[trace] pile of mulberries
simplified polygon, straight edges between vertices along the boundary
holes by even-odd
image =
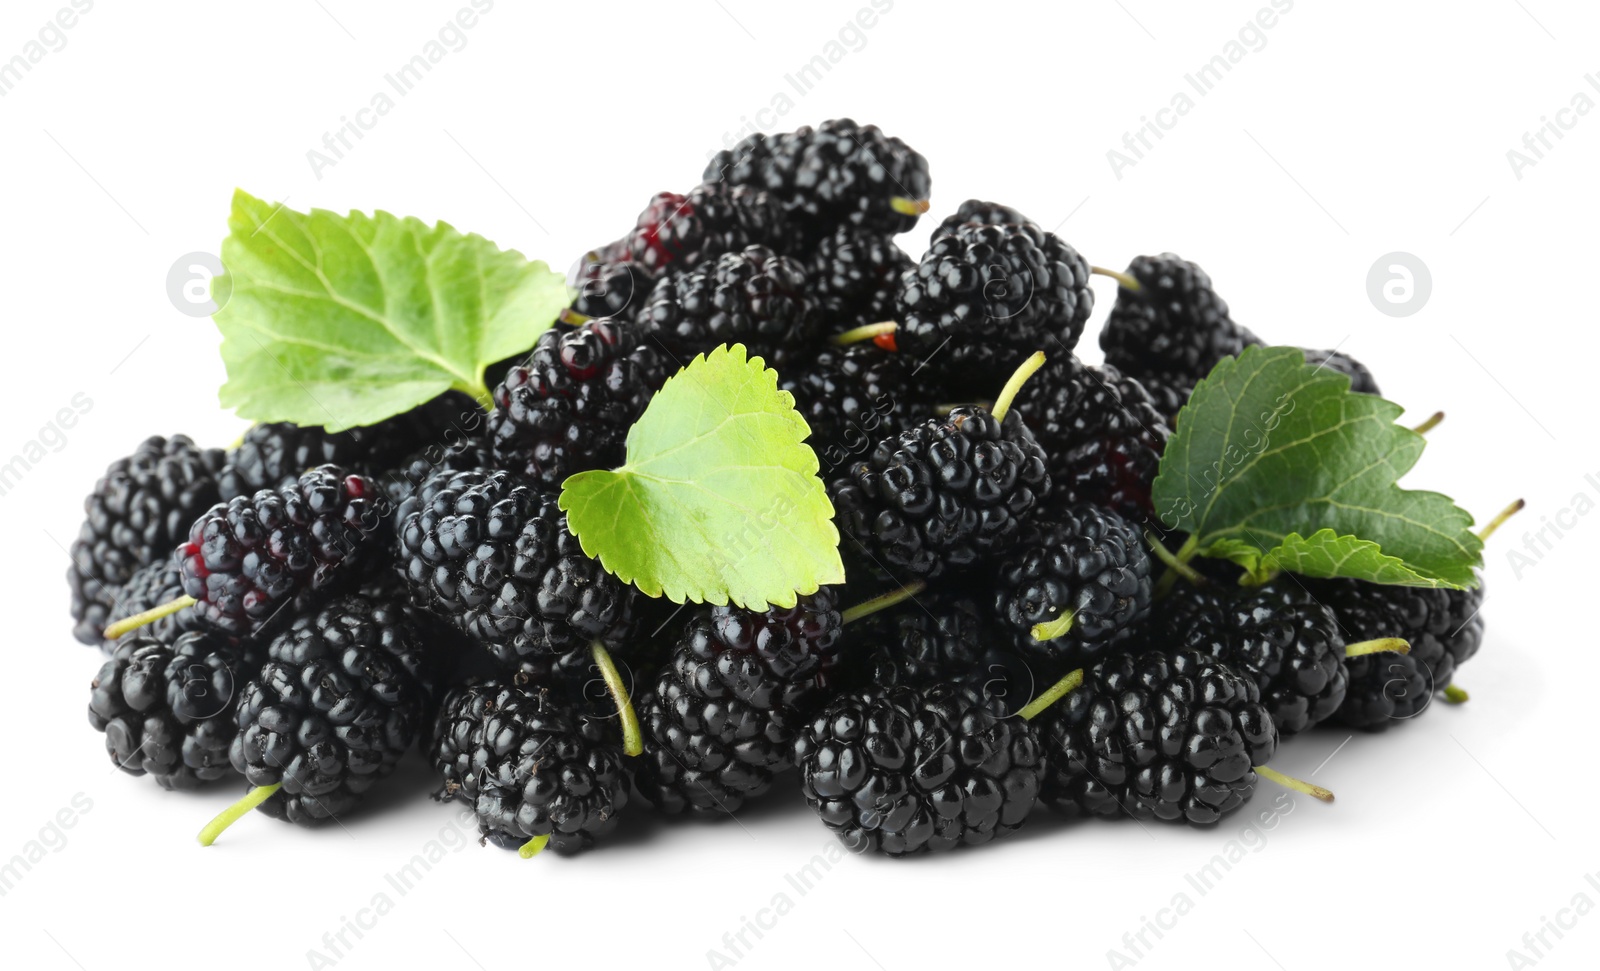
[[[368,427],[334,431],[283,423],[256,424],[230,449],[202,448],[183,435],[151,437],[110,465],[88,496],[68,575],[74,636],[106,652],[90,685],[89,720],[117,768],[175,790],[221,789],[234,805],[201,834],[206,843],[249,807],[302,826],[355,819],[415,749],[432,769],[434,798],[471,807],[485,845],[573,853],[602,845],[635,814],[729,818],[754,802],[795,790],[850,850],[904,857],[987,844],[1019,830],[1038,806],[1078,815],[1212,825],[1247,802],[1263,777],[1302,788],[1267,766],[1281,742],[1329,723],[1378,731],[1462,696],[1451,680],[1483,642],[1482,591],[1417,590],[1344,580],[1239,585],[1214,565],[1168,573],[1151,488],[1191,390],[1221,361],[1263,341],[1236,321],[1205,270],[1172,253],[1134,258],[1123,271],[1098,270],[1069,243],[1012,207],[973,198],[939,221],[920,255],[897,242],[930,207],[928,161],[899,138],[843,118],[786,133],[753,135],[712,158],[699,183],[650,197],[635,221],[576,261],[568,306],[522,356],[499,364],[483,404],[454,391]],[[791,606],[677,605],[644,595],[584,550],[559,501],[564,481],[626,462],[630,433],[665,382],[695,357],[736,342],[764,360],[806,424],[839,534],[846,581],[799,595]],[[1117,280],[1099,337],[1103,363],[1076,354],[1095,306],[1094,272]],[[1347,375],[1355,392],[1378,393],[1372,372],[1346,353],[1305,349],[1307,362]]]

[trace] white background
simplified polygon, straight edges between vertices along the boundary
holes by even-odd
[[[99,970],[220,960],[239,968],[294,968],[385,890],[394,906],[339,955],[336,967],[616,967],[626,953],[654,968],[705,968],[714,947],[742,968],[908,969],[999,961],[1042,967],[1106,967],[1113,947],[1141,968],[1499,967],[1580,893],[1599,904],[1600,843],[1593,834],[1594,559],[1600,516],[1578,515],[1600,497],[1594,427],[1596,166],[1600,116],[1563,115],[1572,129],[1519,178],[1506,153],[1589,86],[1600,12],[1575,2],[1492,0],[1459,5],[1297,1],[1204,98],[1183,79],[1237,37],[1265,1],[893,4],[806,95],[784,79],[834,41],[867,1],[494,5],[451,53],[338,163],[315,176],[306,157],[467,2],[99,3],[0,100],[0,272],[5,300],[0,462],[41,439],[55,446],[3,495],[6,672],[0,680],[0,861],[20,851],[76,799],[91,807],[0,900],[7,966]],[[1279,795],[1269,790],[1214,830],[1041,819],[1022,836],[979,851],[914,862],[847,858],[802,897],[784,881],[831,842],[792,792],[721,824],[639,825],[605,849],[577,858],[516,856],[467,843],[401,897],[384,880],[443,831],[460,847],[453,809],[423,800],[424,771],[410,763],[372,810],[316,833],[250,817],[205,851],[193,834],[235,791],[179,796],[112,770],[83,713],[100,655],[70,639],[63,574],[83,495],[105,464],[154,432],[227,444],[245,424],[215,407],[221,371],[214,326],[173,309],[164,280],[179,255],[218,246],[234,186],[297,208],[384,209],[453,223],[563,268],[584,248],[619,235],[653,191],[691,187],[711,150],[750,119],[776,131],[843,115],[882,125],[931,159],[935,211],[903,245],[918,254],[935,220],[972,195],[1014,204],[1106,266],[1170,248],[1206,266],[1240,320],[1273,342],[1339,347],[1365,361],[1414,417],[1448,411],[1410,485],[1445,490],[1482,519],[1520,494],[1531,506],[1488,546],[1487,647],[1460,675],[1474,699],[1374,737],[1322,730],[1290,744],[1273,765],[1336,789],[1334,807],[1302,799],[1203,897],[1186,880]],[[1412,252],[1432,270],[1432,296],[1419,313],[1395,319],[1376,310],[1365,288],[1369,267],[1389,251]],[[1142,160],[1116,174],[1106,153],[1183,89],[1197,102]],[[1600,916],[1569,911],[1538,967],[1593,967],[1600,950]],[[66,0],[11,0],[0,12],[0,61],[20,52]],[[794,907],[738,956],[722,942],[783,890]],[[1182,892],[1194,907],[1138,953],[1122,942]],[[93,407],[62,436],[46,428],[80,391]]]

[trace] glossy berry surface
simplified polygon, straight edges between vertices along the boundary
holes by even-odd
[[[454,624],[459,630],[483,644],[502,664],[513,667],[524,661],[550,664],[570,655],[584,668],[591,644],[598,640],[615,649],[625,644],[634,629],[633,592],[584,553],[553,496],[504,471],[441,472],[428,478],[398,511],[399,566],[407,581],[413,603]]]
[[[167,640],[143,632],[120,642],[91,684],[89,723],[105,736],[105,748],[116,766],[131,775],[149,775],[165,789],[185,789],[236,776],[228,755],[236,731],[235,712],[240,690],[257,674],[263,659],[260,653],[213,632],[189,632]]]
[[[983,408],[958,408],[943,418],[929,420],[901,434],[881,441],[866,458],[850,467],[830,488],[843,536],[842,551],[901,583],[917,577],[934,579],[950,569],[972,566],[985,556],[1002,555],[1022,541],[1027,522],[1052,488],[1043,450],[1017,415],[1007,414],[1003,423]]]
[[[823,325],[818,298],[814,296],[803,264],[766,247],[754,246],[708,261],[696,269],[662,281],[652,293],[637,321],[644,334],[669,352],[674,369],[687,364],[692,356],[707,352],[722,344],[744,343],[751,355],[775,361],[814,341]]]
[[[457,686],[445,697],[434,724],[428,754],[443,783],[438,796],[445,801],[462,800],[473,807],[482,837],[499,846],[515,850],[537,836],[549,836],[549,848],[565,854],[587,848],[615,828],[617,813],[627,804],[629,794],[619,737],[613,728],[594,725],[544,689],[491,680]]]
[[[488,437],[497,467],[514,471],[549,491],[558,491],[564,479],[577,472],[622,464],[624,436],[669,374],[670,358],[629,324],[605,317],[570,330],[558,327],[543,332],[525,363],[513,367],[493,392],[495,407],[488,419]]]
[[[84,502],[85,519],[69,552],[72,562],[67,575],[72,592],[71,614],[75,622],[74,635],[85,644],[98,644],[103,629],[122,598],[119,588],[130,581],[139,570],[170,556],[173,547],[187,535],[193,521],[219,500],[218,476],[225,454],[219,449],[199,449],[186,435],[169,438],[154,436],[144,441],[131,455],[111,463]]]
[[[1000,706],[969,686],[942,682],[925,688],[900,687],[841,695],[813,718],[795,748],[806,799],[822,820],[853,852],[905,856],[984,844],[1013,832],[1024,824],[1038,794],[1044,767],[1043,750],[1028,721],[1008,717]]]
[[[1278,732],[1254,682],[1208,656],[1195,651],[1153,652],[1111,656],[1085,671],[1083,684],[1036,719],[1049,764],[1042,793],[1044,802],[1063,812],[1105,816],[1127,815],[1206,825],[1241,807],[1253,792],[1258,779],[1253,767],[1267,763],[1277,748]]]
[[[1168,252],[1157,256],[1139,256],[1130,263],[1126,272],[1141,284],[1139,292],[1119,287],[1117,298],[1099,340],[1108,363],[1138,377],[1154,372],[1174,374],[1192,383],[1206,376],[1221,358],[1238,355],[1245,347],[1261,343],[1255,336],[1232,321],[1227,303],[1215,292],[1210,277],[1199,266]]]
[[[1130,635],[1150,611],[1152,593],[1150,560],[1140,531],[1114,512],[1087,504],[1077,504],[1057,510],[1033,523],[1023,543],[997,568],[993,603],[996,622],[1010,639],[1009,645],[1022,656],[1043,662],[1048,672],[1061,672],[1102,654]],[[1062,635],[1042,641],[1033,636],[1034,625],[1052,623],[1070,611],[1071,623]]]
[[[187,541],[176,550],[184,591],[198,601],[194,608],[209,627],[238,636],[251,635],[300,593],[327,591],[359,580],[362,568],[384,557],[389,539],[389,505],[374,482],[334,466],[321,466],[302,474],[293,485],[218,504],[194,523]]]

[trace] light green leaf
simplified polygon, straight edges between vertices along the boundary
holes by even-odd
[[[1255,582],[1263,582],[1281,570],[1312,577],[1325,578],[1341,577],[1361,579],[1376,583],[1433,586],[1434,580],[1408,567],[1402,559],[1385,554],[1377,544],[1348,535],[1340,537],[1333,529],[1322,529],[1305,538],[1292,532],[1272,549],[1264,551],[1252,543],[1235,539],[1220,539],[1209,546],[1207,555],[1232,561],[1250,572]]]
[[[1351,393],[1346,375],[1307,365],[1298,348],[1257,348],[1221,362],[1196,388],[1180,415],[1152,491],[1156,512],[1168,526],[1191,533],[1188,549],[1232,560],[1258,576],[1280,567],[1340,572],[1312,574],[1346,576],[1419,586],[1466,587],[1476,583],[1473,568],[1481,563],[1481,541],[1470,530],[1473,518],[1440,493],[1400,489],[1397,480],[1413,467],[1425,445],[1424,437],[1394,423],[1404,409],[1375,395]]]
[[[528,350],[570,299],[563,279],[542,262],[531,262],[478,236],[385,213],[342,215],[320,209],[303,214],[236,190],[222,257],[232,294],[213,318],[223,335],[222,353],[229,377],[218,394],[222,404],[249,419],[325,426],[331,431],[375,423],[454,388],[487,402],[483,373],[487,365]]]
[[[587,471],[565,481],[559,503],[586,553],[599,558],[607,570],[651,596],[762,609],[769,604],[792,606],[798,596],[844,580],[832,507],[817,473],[820,463],[804,441],[810,432],[788,392],[777,390],[777,374],[736,344],[694,359],[656,394],[627,437],[627,463],[615,470]]]

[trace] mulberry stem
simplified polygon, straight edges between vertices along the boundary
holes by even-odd
[[[1409,641],[1399,638],[1388,637],[1370,640],[1346,645],[1345,650],[1345,658],[1352,658],[1376,653],[1389,652],[1400,654],[1408,654],[1410,649]]]
[[[1066,634],[1072,627],[1076,611],[1066,610],[1055,619],[1033,625],[1030,632],[1035,641],[1044,642],[1058,638]]]
[[[1043,351],[1036,351],[1024,361],[1008,380],[995,400],[995,407],[990,412],[997,421],[1003,421],[1014,399],[1028,379],[1045,364],[1046,357]]]
[[[621,675],[603,644],[597,641],[590,647],[593,658],[600,671],[618,713],[623,737],[623,752],[629,756],[637,756],[643,753],[642,731],[640,723]],[[524,851],[525,857],[533,854]]]
[[[1178,559],[1155,535],[1153,531],[1146,530],[1144,534],[1148,546],[1152,554],[1170,570],[1190,583],[1197,586],[1205,586],[1208,582],[1205,577],[1185,562]]]
[[[1108,277],[1117,281],[1121,287],[1132,292],[1138,292],[1142,291],[1142,285],[1135,277],[1123,272],[1091,265],[1090,273]]]
[[[913,199],[901,196],[895,196],[890,198],[890,206],[895,212],[909,216],[919,216],[929,211],[931,207],[930,201],[926,199]]]
[[[891,320],[857,327],[835,335],[829,338],[829,342],[836,346],[844,346],[876,339],[881,336],[890,335],[896,333],[898,327],[897,323]]]
[[[1470,699],[1470,695],[1467,690],[1454,684],[1450,684],[1444,690],[1444,696],[1446,701],[1453,704],[1458,704],[1466,702]]]
[[[557,320],[561,323],[573,326],[581,326],[590,322],[595,318],[580,313],[570,308],[565,308],[558,315]]]
[[[1479,531],[1477,535],[1480,540],[1486,542],[1489,538],[1503,523],[1525,507],[1524,499],[1518,499],[1503,510]]]
[[[198,840],[202,846],[210,846],[231,825],[277,792],[282,787],[280,783],[253,788],[244,796],[210,821],[198,834]]]
[[[1255,766],[1254,770],[1257,774],[1286,788],[1309,795],[1324,802],[1334,802],[1334,795],[1330,790],[1286,775],[1266,766]]]
[[[1427,419],[1418,425],[1413,427],[1411,430],[1418,434],[1425,434],[1440,424],[1445,419],[1445,413],[1442,411],[1437,411]]]
[[[103,636],[109,640],[116,640],[127,633],[194,605],[198,602],[194,597],[185,595],[142,612],[120,620],[104,629]]]
[[[848,624],[914,597],[926,589],[926,581],[918,580],[906,585],[841,611],[841,624]]]
[[[518,851],[520,858],[529,859],[540,853],[546,846],[550,838],[549,834],[535,836],[520,847]]]
[[[1083,669],[1079,668],[1069,673],[1019,711],[1019,716],[1025,720],[1030,720],[1041,713],[1061,698],[1081,685],[1083,678]]]

